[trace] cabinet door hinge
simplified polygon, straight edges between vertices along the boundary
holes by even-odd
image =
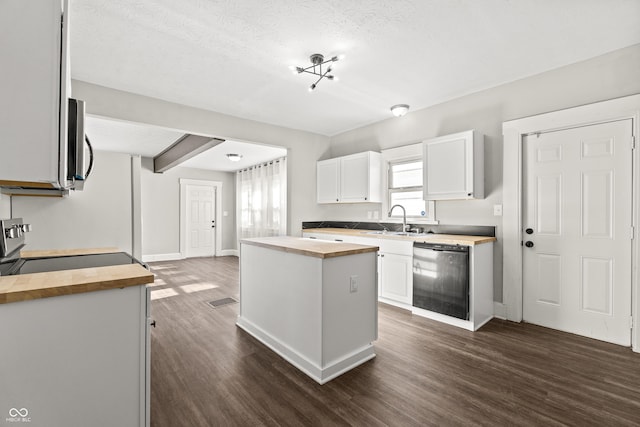
[[[633,329],[633,318],[634,317],[630,316],[629,321],[629,325],[630,329]]]
[[[631,148],[632,150],[636,148],[636,138],[635,136],[631,136]]]
[[[633,240],[634,238],[635,232],[635,228],[636,227],[632,226],[630,228],[630,239]]]

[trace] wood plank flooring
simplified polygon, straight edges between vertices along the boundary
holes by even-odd
[[[528,324],[518,324],[495,319],[474,333],[415,316],[409,312],[383,304],[379,304],[379,339],[375,342],[376,358],[322,386],[316,383],[235,325],[239,304],[213,308],[206,302],[227,297],[239,298],[237,257],[221,257],[150,263],[156,276],[151,313],[158,326],[152,330],[151,395],[151,425],[155,427],[170,426],[293,426],[308,425],[399,426],[488,425],[557,426],[640,426],[640,356],[629,349]]]

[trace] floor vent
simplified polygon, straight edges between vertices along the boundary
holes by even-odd
[[[212,307],[217,308],[226,305],[235,303],[239,302],[235,299],[230,297],[226,297],[228,298],[225,298],[208,302]]]

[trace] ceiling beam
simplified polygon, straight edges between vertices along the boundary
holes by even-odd
[[[153,158],[154,164],[154,173],[162,173],[207,150],[225,141],[224,139],[215,138],[189,134],[185,134],[177,140],[169,147]]]

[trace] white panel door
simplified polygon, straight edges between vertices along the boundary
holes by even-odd
[[[524,177],[523,184],[523,319],[528,322],[626,346],[630,346],[632,215],[632,120],[619,121],[527,136],[524,141],[523,156]]]
[[[203,185],[187,185],[186,188],[187,193],[186,206],[187,231],[186,240],[186,257],[192,257],[215,256],[215,186]]]

